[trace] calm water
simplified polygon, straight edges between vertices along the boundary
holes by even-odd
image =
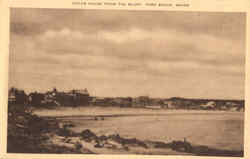
[[[191,114],[177,114],[157,115],[143,115],[135,116],[137,115],[128,116],[104,117],[104,120],[94,120],[94,117],[85,116],[79,117],[66,117],[62,120],[73,122],[76,126],[72,130],[79,132],[85,129],[90,129],[99,135],[117,133],[124,137],[135,137],[139,139],[148,140],[152,140],[163,141],[168,142],[174,140],[183,140],[185,137],[190,143],[195,144],[204,145],[219,149],[238,150],[243,150],[243,141],[244,119],[244,113],[235,113],[197,114],[199,113]]]

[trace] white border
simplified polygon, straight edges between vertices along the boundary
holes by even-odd
[[[68,158],[73,159],[88,158],[92,159],[101,158],[111,159],[116,158],[124,158],[143,159],[141,158],[149,159],[153,158],[158,159],[168,158],[181,159],[216,158],[220,158],[235,159],[235,157],[210,157],[188,156],[176,156],[134,155],[73,155],[75,154],[66,155],[28,154],[7,154],[6,151],[7,129],[7,111],[8,69],[8,54],[9,32],[9,7],[18,8],[61,8],[80,9],[82,7],[73,5],[71,0],[64,0],[66,1],[58,0],[54,0],[53,3],[48,0],[13,0],[9,2],[6,0],[0,0],[0,9],[2,14],[0,14],[1,21],[0,30],[0,72],[0,77],[2,77],[0,81],[0,89],[1,95],[0,99],[1,105],[0,109],[1,114],[0,121],[0,134],[0,157],[8,159],[21,159],[25,158],[38,159],[64,159]],[[249,14],[249,0],[180,0],[137,0],[133,0],[133,2],[143,3],[146,2],[158,2],[171,3],[182,2],[189,3],[191,7],[166,7],[162,8],[156,7],[148,7],[144,6],[138,7],[129,7],[95,6],[88,6],[81,9],[84,9],[113,9],[136,10],[156,10],[179,11],[195,11],[230,12],[247,12],[247,28],[248,30],[250,21]],[[250,68],[249,49],[248,44],[246,47],[246,63],[245,98],[245,130],[244,134],[245,136],[244,145],[245,151],[244,158],[250,158],[249,149],[250,151],[250,143],[249,145],[250,138],[247,134],[250,129],[249,108],[250,91],[249,93],[250,88],[249,83],[250,77],[250,73],[248,68]],[[90,1],[94,1],[111,2],[116,0],[87,0]],[[246,43],[249,44],[250,33],[247,29],[247,38]],[[117,1],[126,3],[127,2],[132,2],[128,0],[117,0]]]

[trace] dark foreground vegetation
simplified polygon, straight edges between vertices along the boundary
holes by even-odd
[[[51,136],[58,134],[62,130],[59,128],[59,124],[56,120],[50,119],[42,118],[35,115],[26,107],[22,105],[9,105],[8,110],[8,133],[7,148],[7,152],[12,153],[92,153],[84,149],[81,150],[55,145],[48,143]]]

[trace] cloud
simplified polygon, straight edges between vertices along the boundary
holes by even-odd
[[[74,40],[81,39],[83,38],[83,34],[79,31],[72,31],[68,28],[63,28],[63,29],[58,32],[58,31],[51,30],[47,30],[44,34],[43,32],[43,36],[41,38],[44,40],[53,40],[55,38],[70,38]]]
[[[50,30],[38,36],[39,47],[50,54],[67,55],[74,54],[81,57],[86,55],[91,56],[107,56],[107,58],[114,57],[124,59],[142,61],[154,60],[159,61],[189,61],[207,65],[225,65],[232,64],[237,65],[244,65],[244,45],[233,40],[229,39],[221,39],[210,35],[202,34],[195,34],[191,36],[188,34],[171,30],[153,30],[149,31],[136,28],[127,31],[117,32],[113,32],[101,31],[94,34],[90,33],[89,34],[65,28],[56,32]]]
[[[185,32],[190,34],[197,33],[205,33],[219,37],[223,37],[240,40],[245,37],[246,13],[237,12],[229,12],[225,13],[221,12],[179,12],[173,11],[169,12],[163,11],[130,11],[122,10],[124,11],[110,10],[87,10],[53,9],[31,9],[13,8],[11,11],[11,24],[18,24],[18,26],[25,26],[26,29],[19,33],[36,35],[47,30],[59,30],[65,27],[75,30],[82,30],[93,33],[100,30],[109,31],[115,31],[128,30],[132,28],[143,28],[147,30],[151,30],[155,28],[161,29],[168,28],[174,30]],[[14,33],[16,31],[15,27],[10,30]]]
[[[163,97],[170,96],[232,98],[242,98],[244,94],[245,29],[245,14],[241,13],[178,12],[138,11],[63,10],[49,9],[11,9],[11,16],[10,71],[10,84],[30,90],[46,90],[55,86],[61,89],[68,89],[82,87],[88,87],[94,94],[102,96],[133,96],[144,95],[148,93],[152,96],[159,96]],[[29,14],[30,19],[24,17]]]

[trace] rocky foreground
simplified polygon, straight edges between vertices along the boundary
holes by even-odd
[[[173,141],[168,143],[161,141],[140,140],[136,138],[127,138],[123,137],[118,134],[110,134],[96,135],[93,131],[86,129],[78,133],[71,130],[71,128],[75,125],[67,123],[63,123],[53,118],[38,117],[29,112],[9,112],[8,137],[8,153],[39,153],[74,154],[133,154],[156,155],[194,155],[217,156],[243,156],[243,151],[230,151],[221,149],[221,150],[210,148],[206,146],[197,145],[193,145],[184,139],[183,141]]]
[[[187,142],[175,141],[171,143],[167,143],[155,141],[142,141],[135,138],[123,138],[118,134],[114,134],[97,136],[95,133],[88,129],[84,130],[79,133],[75,133],[68,128],[75,126],[71,124],[63,124],[54,119],[50,118],[42,118],[32,114],[28,113],[22,113],[22,115],[19,114],[16,118],[9,118],[8,133],[8,152],[11,153],[67,153],[96,154],[155,154],[171,154],[171,150],[180,151],[186,153],[190,153],[192,148],[191,144]]]

